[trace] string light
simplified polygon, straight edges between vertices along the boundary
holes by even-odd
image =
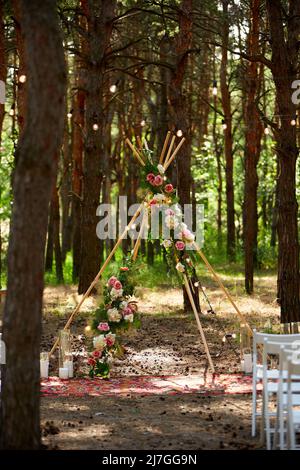
[[[22,74],[21,76],[20,74],[19,81],[21,83],[25,83],[26,81],[26,75]]]
[[[15,112],[14,108],[12,107],[9,112],[10,117],[11,116],[14,116]]]
[[[269,130],[268,126],[265,126],[264,130],[264,134],[267,135],[271,134],[270,133],[270,128]]]
[[[227,125],[225,121],[226,120],[222,120],[222,126],[223,130],[226,130],[227,129]]]
[[[93,126],[93,130],[96,131],[100,128],[99,127],[97,123],[94,123]]]
[[[116,92],[117,91],[117,87],[116,84],[112,84],[114,85],[111,85],[109,89],[112,94]]]
[[[195,282],[194,285],[195,287],[199,287],[199,282]]]
[[[181,129],[179,129],[179,131],[178,129],[176,133],[177,137],[182,137],[183,135],[183,133]]]
[[[146,125],[146,121],[143,119],[142,121],[141,119],[140,126],[143,127]]]
[[[214,96],[217,96],[218,92],[217,86],[217,82],[215,79],[213,82],[213,87],[212,92]]]
[[[296,117],[291,120],[291,126],[296,126],[297,122],[297,116],[295,116]]]
[[[70,120],[72,117],[72,110],[71,110],[67,113],[67,116]]]

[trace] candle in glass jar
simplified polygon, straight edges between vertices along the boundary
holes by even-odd
[[[69,371],[68,367],[60,367],[59,370],[59,378],[62,379],[68,379],[69,377]]]
[[[73,378],[73,360],[66,360],[68,361],[64,361],[63,366],[63,367],[68,369],[68,376],[69,378]]]
[[[252,371],[252,355],[250,354],[244,354],[244,370],[246,374],[250,374]]]
[[[41,378],[48,378],[49,372],[49,361],[41,360],[40,361],[40,374]]]

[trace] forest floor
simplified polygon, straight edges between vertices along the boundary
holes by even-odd
[[[198,392],[179,395],[138,395],[126,397],[110,397],[106,396],[82,398],[74,397],[42,397],[42,420],[44,444],[50,449],[251,449],[260,448],[259,440],[251,438],[251,395],[201,396]],[[199,337],[193,314],[185,314],[182,309],[182,291],[178,288],[146,288],[138,287],[137,292],[142,319],[141,329],[124,337],[123,342],[127,352],[123,358],[113,360],[111,376],[116,377],[132,375],[176,375],[203,374],[206,364],[204,349]],[[232,307],[218,288],[208,279],[204,279],[206,291],[217,315],[207,314],[202,316],[202,321],[217,373],[240,372],[239,345],[237,340],[222,342],[225,333],[239,333],[239,321]],[[279,311],[276,301],[276,276],[261,274],[256,280],[256,293],[249,297],[243,293],[242,277],[236,276],[223,276],[223,280],[233,294],[240,309],[246,316],[252,327],[270,329],[271,321],[273,331],[279,328]],[[44,295],[45,307],[43,322],[43,332],[42,349],[49,350],[58,330],[64,326],[67,317],[79,298],[76,293],[76,288],[71,286],[46,287]],[[97,299],[89,298],[72,326],[73,350],[78,352],[75,364],[76,375],[87,373],[86,356],[91,338],[85,327],[89,324],[91,313],[97,303]],[[57,364],[52,364],[52,373],[57,374]]]

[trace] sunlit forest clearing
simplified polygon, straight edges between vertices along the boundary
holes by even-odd
[[[298,397],[294,396],[298,362],[290,352],[299,349],[300,296],[299,257],[299,213],[300,79],[299,69],[300,3],[286,0],[29,0],[0,0],[0,246],[0,330],[1,336],[0,449],[11,450],[215,450],[299,449]]]

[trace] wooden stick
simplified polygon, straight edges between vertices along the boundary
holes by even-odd
[[[166,171],[167,169],[172,162],[175,158],[178,152],[186,139],[184,136],[178,145],[175,149],[172,155],[170,156],[168,160],[166,159],[164,166]]]
[[[137,136],[137,141],[139,149],[139,150],[142,149],[142,142],[140,136]]]
[[[197,244],[194,241],[194,245],[197,251],[197,252],[204,262],[206,266],[213,276],[215,280],[226,296],[234,308],[238,315],[241,321],[244,323],[252,337],[253,333],[252,329],[246,319],[246,318],[239,309],[235,303],[232,297],[228,291],[223,284],[220,278],[208,261],[204,254]]]
[[[194,313],[197,324],[200,334],[205,350],[210,367],[212,371],[212,373],[215,373],[215,369],[212,360],[209,350],[208,346],[202,326],[200,321],[199,314],[195,305],[194,299],[192,295],[189,283],[187,277],[185,273],[183,273],[184,282],[187,293]]]
[[[135,213],[116,243],[98,273],[74,310],[70,315],[68,320],[63,329],[68,329],[72,322],[74,317],[79,311],[84,302],[89,295],[101,276],[105,269],[108,265],[114,254],[131,226],[139,215],[144,204],[144,200]],[[59,338],[57,338],[49,354],[49,358],[50,358],[57,346],[59,342]]]
[[[165,161],[163,164],[165,168],[166,162],[167,162],[172,151],[173,147],[176,137],[177,136],[173,136],[168,150],[165,160]]]
[[[159,160],[159,164],[162,164],[164,157],[168,142],[169,142],[169,140],[171,133],[172,132],[168,131],[164,142],[163,149],[162,148],[161,154]]]
[[[143,160],[141,156],[137,150],[128,138],[126,138],[126,142],[127,144],[131,149],[134,155],[139,162],[142,166],[145,166],[145,162]]]
[[[147,218],[145,213],[140,227],[140,228],[137,240],[136,240],[133,251],[132,260],[135,261],[137,257],[141,242],[141,238],[143,234],[144,225],[145,225]]]

